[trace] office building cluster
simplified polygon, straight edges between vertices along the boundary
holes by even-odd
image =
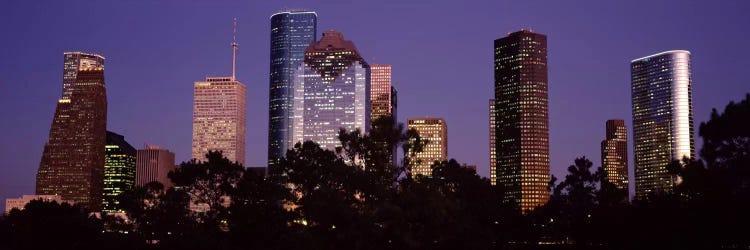
[[[369,132],[371,122],[384,116],[396,117],[398,96],[392,81],[392,65],[368,63],[352,41],[339,31],[325,30],[318,38],[317,13],[310,11],[283,11],[270,16],[270,60],[268,122],[268,169],[256,168],[260,172],[273,174],[287,151],[299,142],[312,141],[331,151],[339,146],[338,130]],[[39,199],[77,203],[93,211],[123,212],[117,199],[119,194],[156,181],[170,188],[168,173],[175,169],[175,154],[164,148],[148,144],[137,150],[125,140],[125,136],[107,130],[107,97],[105,81],[105,59],[102,55],[80,52],[65,52],[63,60],[63,85],[37,173],[36,195],[9,200],[9,207],[21,207],[30,200]],[[547,36],[530,30],[519,30],[494,41],[494,95],[489,101],[489,176],[491,184],[501,186],[505,191],[503,200],[525,211],[544,205],[549,199],[550,163],[550,132]],[[666,169],[671,162],[695,155],[691,84],[690,51],[673,50],[631,60],[633,150],[636,198],[645,199],[650,193],[670,191],[679,180]],[[230,76],[208,77],[193,84],[192,159],[203,162],[208,151],[221,151],[230,161],[245,165],[247,121],[247,86],[237,79],[237,24],[235,19],[232,46],[232,70]],[[448,127],[445,119],[437,117],[408,118],[406,128],[416,130],[426,143],[422,152],[406,151],[410,175],[431,177],[433,163],[448,160]],[[601,163],[608,181],[625,192],[629,191],[628,131],[624,119],[612,119],[605,122],[606,133],[601,143]],[[465,165],[475,170],[477,165]],[[393,164],[397,163],[394,150]]]

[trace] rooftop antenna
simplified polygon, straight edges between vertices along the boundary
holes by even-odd
[[[236,55],[237,47],[238,45],[236,41],[237,27],[237,19],[235,16],[233,24],[233,34],[232,51],[233,55],[232,56],[232,75],[231,77],[232,81],[236,81]]]

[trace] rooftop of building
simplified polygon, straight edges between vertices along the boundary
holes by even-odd
[[[98,57],[102,59],[105,59],[105,57],[99,54],[83,52],[79,51],[70,51],[68,52],[64,52],[64,55],[71,54],[78,54],[87,56]]]
[[[685,53],[689,55],[691,54],[690,51],[686,50],[670,50],[668,51],[661,52],[654,54],[650,55],[632,60],[631,63],[633,62],[645,60],[655,57],[656,57],[669,54],[676,54]]]
[[[305,10],[301,9],[293,9],[291,10],[286,10],[280,11],[271,15],[270,18],[272,18],[277,15],[288,14],[312,14],[316,16],[317,16],[317,13],[314,11]]]

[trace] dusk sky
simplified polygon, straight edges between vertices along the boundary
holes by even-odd
[[[267,157],[270,15],[286,9],[306,9],[318,12],[318,34],[331,28],[343,32],[346,39],[353,41],[368,63],[393,64],[393,83],[398,90],[398,116],[400,123],[411,117],[443,117],[448,125],[449,157],[468,164],[477,164],[479,175],[489,176],[488,100],[493,97],[493,40],[523,28],[548,35],[549,94],[551,173],[561,179],[574,158],[586,155],[597,167],[601,164],[599,150],[607,119],[620,118],[626,120],[632,181],[632,122],[629,62],[633,59],[667,50],[682,49],[692,51],[693,100],[698,150],[702,140],[697,135],[699,124],[707,120],[712,108],[722,108],[730,101],[740,101],[750,89],[748,78],[750,0],[729,1],[431,1],[427,0],[351,1],[341,0],[319,1],[128,1],[10,1],[0,3],[0,140],[0,199],[34,193],[35,177],[62,85],[63,51],[80,51],[100,54],[106,57],[105,72],[108,100],[108,130],[122,134],[135,148],[142,148],[144,143],[163,146],[174,152],[178,162],[189,160],[191,147],[193,83],[209,76],[222,76],[231,74],[232,17],[238,17],[238,79],[247,86],[247,166],[266,166]]]

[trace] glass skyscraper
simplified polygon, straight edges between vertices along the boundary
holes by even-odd
[[[690,58],[690,52],[683,50],[674,50],[658,53],[631,61],[632,98],[635,165],[635,189],[636,199],[645,199],[648,194],[656,192],[670,192],[675,184],[679,181],[677,177],[670,174],[667,167],[672,161],[681,160],[685,157],[693,158],[695,149],[692,104],[692,86]]]
[[[123,212],[118,196],[123,192],[133,190],[135,186],[136,168],[136,149],[127,142],[122,135],[117,134],[113,132],[107,131],[105,151],[104,178],[102,198],[102,211],[112,213]]]
[[[271,16],[270,71],[269,119],[268,158],[269,167],[274,166],[285,154],[287,150],[293,146],[292,135],[292,128],[293,90],[294,72],[303,62],[305,55],[305,49],[312,43],[317,40],[317,13],[310,11],[286,11],[277,13]]]
[[[506,190],[504,201],[516,205],[523,211],[544,205],[549,200],[549,127],[548,104],[547,49],[547,37],[542,34],[534,33],[528,30],[521,30],[494,41],[495,91],[495,151],[497,155],[495,161],[497,185],[501,185]]]
[[[358,129],[364,133],[369,129],[370,111],[370,70],[369,66],[360,55],[353,42],[345,39],[342,33],[332,30],[324,32],[320,40],[310,45],[305,51],[304,63],[295,70],[294,78],[293,142],[313,141],[319,144],[322,148],[333,150],[340,145],[338,134],[341,128],[350,131]]]
[[[57,104],[50,130],[48,142],[45,144],[36,179],[36,195],[59,195],[64,200],[74,202],[94,211],[100,211],[102,202],[102,190],[105,154],[107,109],[107,101],[104,77],[104,56],[79,52],[65,52],[64,58],[63,93]]]

